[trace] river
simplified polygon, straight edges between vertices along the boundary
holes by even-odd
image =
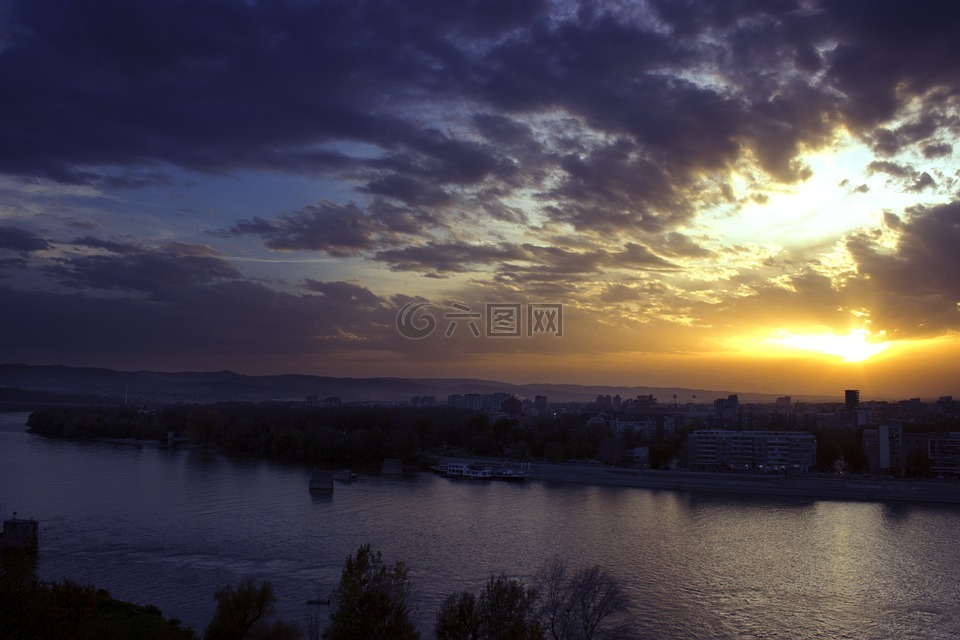
[[[38,518],[42,532],[37,571],[43,580],[69,579],[107,589],[114,597],[157,606],[201,633],[214,612],[213,591],[251,575],[273,583],[281,617],[296,622],[328,614],[328,607],[306,604],[308,599],[328,594],[336,586],[345,558],[368,542],[388,561],[402,560],[409,566],[417,595],[414,609],[419,629],[429,639],[438,605],[449,592],[467,590],[478,593],[489,575],[502,572],[529,582],[550,557],[558,553],[574,562],[602,563],[627,586],[636,638],[958,638],[960,627],[960,507],[715,495],[567,484],[457,481],[426,474],[393,478],[363,473],[354,484],[337,484],[331,495],[313,495],[306,489],[311,470],[303,466],[189,450],[43,439],[25,432],[26,414],[0,414],[0,513]]]

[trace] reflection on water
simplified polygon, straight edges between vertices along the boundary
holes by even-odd
[[[114,596],[157,606],[201,630],[212,615],[214,589],[252,574],[273,581],[283,616],[297,621],[328,610],[305,602],[333,590],[346,557],[368,541],[390,561],[401,559],[409,565],[419,596],[416,608],[426,637],[443,596],[457,590],[479,591],[489,574],[501,572],[530,581],[550,555],[559,553],[578,561],[603,563],[624,581],[632,597],[636,636],[664,638],[876,638],[951,638],[960,636],[960,619],[953,612],[960,596],[960,508],[705,495],[663,491],[540,483],[470,483],[426,475],[393,479],[363,474],[354,484],[337,483],[332,494],[308,492],[309,468],[248,458],[236,459],[206,452],[45,440],[22,432],[23,416],[0,415],[0,510],[39,517],[42,529],[38,571],[44,579],[70,578],[109,589]]]

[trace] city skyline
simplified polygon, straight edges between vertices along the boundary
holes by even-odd
[[[646,2],[601,4],[559,1],[370,4],[331,0],[319,2],[62,3],[51,0],[11,0],[0,7],[0,80],[7,89],[0,120],[0,361],[166,371],[234,371],[253,375],[295,373],[348,377],[473,378],[509,382],[695,388],[826,397],[850,388],[874,398],[960,396],[960,175],[954,159],[960,127],[960,53],[955,46],[960,8],[937,2]],[[423,337],[404,334],[400,315],[411,307],[436,319],[436,330]],[[515,331],[492,331],[496,307],[517,309]],[[537,332],[535,310],[563,313]]]

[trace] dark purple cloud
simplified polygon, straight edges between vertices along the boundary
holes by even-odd
[[[696,215],[706,208],[735,209],[740,197],[729,175],[753,175],[758,185],[800,182],[811,175],[801,155],[831,145],[841,131],[860,137],[877,156],[866,168],[903,193],[927,195],[954,189],[955,178],[936,168],[951,155],[960,124],[960,5],[930,0],[907,3],[888,0],[657,0],[644,4],[501,0],[365,2],[345,0],[254,2],[211,0],[6,0],[0,37],[0,175],[93,186],[100,192],[171,186],[182,170],[220,176],[248,170],[308,176],[338,187],[331,199],[285,212],[263,210],[226,217],[210,238],[253,238],[270,250],[369,258],[372,266],[433,277],[485,272],[484,286],[548,297],[581,295],[592,286],[608,303],[668,292],[643,287],[691,260],[719,260],[696,230]],[[69,294],[4,288],[1,302],[24,306],[2,320],[25,344],[63,346],[68,339],[53,330],[71,316],[90,349],[100,348],[111,333],[130,350],[135,335],[118,322],[144,327],[163,348],[232,348],[249,338],[254,350],[290,353],[309,341],[346,345],[344,336],[384,337],[392,303],[359,283],[309,279],[292,295],[251,280],[215,250],[200,244],[164,243],[110,232],[57,242],[53,233],[0,224],[0,265],[15,275],[37,264],[38,252],[57,249],[31,276],[72,290]],[[721,302],[672,301],[677,315],[746,318],[765,303],[788,314],[834,316],[839,308],[875,308],[874,322],[896,331],[920,333],[956,327],[956,277],[956,204],[913,211],[886,226],[901,235],[895,250],[870,233],[854,235],[846,244],[859,268],[840,287],[810,266],[793,269],[792,288],[762,284],[760,274],[743,273],[708,288]],[[54,214],[93,234],[101,228],[68,206]],[[49,314],[33,327],[25,314]],[[725,300],[722,285],[745,299]],[[627,273],[638,279],[611,284]]]
[[[787,182],[805,178],[809,171],[795,160],[803,149],[825,145],[837,124],[847,123],[887,155],[918,143],[935,156],[946,152],[935,134],[957,124],[950,113],[958,71],[956,11],[949,3],[847,2],[653,2],[651,12],[573,3],[563,16],[550,3],[491,1],[449,8],[432,0],[371,5],[347,1],[253,3],[212,1],[10,0],[0,71],[6,97],[0,108],[0,171],[117,188],[170,184],[162,164],[215,173],[246,167],[326,175],[354,181],[357,191],[410,207],[442,210],[460,205],[478,206],[460,190],[495,181],[500,189],[533,188],[558,201],[549,211],[582,229],[621,230],[631,225],[668,230],[683,222],[709,186],[703,172],[724,172],[749,154],[775,179]],[[554,132],[549,146],[522,120],[540,114],[564,115],[607,137],[602,144],[578,131]],[[924,101],[919,113],[890,129],[887,121],[917,97]],[[379,152],[355,158],[340,145],[345,142],[369,143]],[[451,115],[451,126],[439,126],[444,113]],[[720,84],[703,83],[698,76],[717,78]]]
[[[7,249],[25,254],[50,248],[46,240],[34,233],[21,228],[7,225],[0,226],[0,250]]]
[[[385,228],[378,220],[367,215],[354,205],[341,206],[326,201],[271,219],[256,217],[251,220],[239,222],[228,231],[228,235],[253,235],[261,238],[266,246],[272,249],[284,251],[300,250],[325,252],[333,256],[347,256],[376,247],[376,235]]]
[[[875,236],[861,234],[853,237],[846,243],[863,277],[850,282],[846,288],[862,305],[871,308],[876,327],[887,330],[893,335],[936,335],[943,331],[955,330],[960,324],[960,284],[956,276],[960,271],[960,253],[956,249],[960,240],[960,202],[915,211],[905,219],[887,215],[887,225],[900,233],[896,252],[885,248]]]
[[[171,290],[239,278],[241,274],[233,265],[219,258],[160,249],[115,255],[92,255],[61,258],[52,261],[43,269],[47,276],[63,285],[80,290],[89,289],[111,290],[149,294],[156,297],[167,296]]]

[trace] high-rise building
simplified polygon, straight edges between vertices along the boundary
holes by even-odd
[[[714,402],[714,409],[715,417],[724,421],[733,421],[737,419],[739,412],[739,403],[737,394],[734,394],[725,399],[716,399]]]
[[[859,390],[845,390],[845,408],[848,413],[851,414],[858,408],[860,402],[859,395]]]
[[[534,404],[535,410],[537,415],[542,416],[546,416],[548,412],[548,400],[547,396],[540,395],[536,395]]]

